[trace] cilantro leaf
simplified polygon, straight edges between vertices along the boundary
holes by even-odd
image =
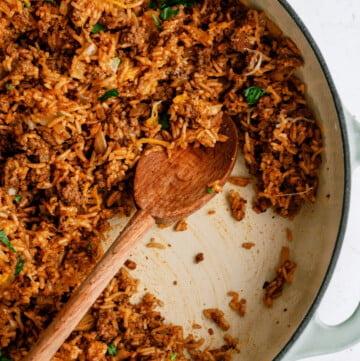
[[[169,121],[168,116],[166,113],[162,113],[161,115],[160,113],[159,120],[159,124],[161,125],[161,129],[164,130],[168,130],[170,129],[170,125]]]
[[[247,88],[246,88],[244,92],[244,94],[246,101],[249,105],[255,105],[262,96],[266,94],[266,89],[264,90],[260,89],[262,88],[258,86],[251,86]]]
[[[107,100],[112,97],[118,97],[119,95],[119,93],[117,89],[112,89],[107,91],[106,90],[105,94],[103,94],[100,98],[99,96],[99,101],[102,102],[106,101]]]
[[[14,201],[17,202],[21,201],[22,200],[22,196],[18,195],[17,194],[14,198]]]
[[[159,0],[150,0],[149,3],[149,8],[154,9],[159,9],[161,10],[160,15],[160,19],[163,20],[167,20],[169,19],[173,16],[178,14],[179,10],[178,8],[174,10],[173,9],[174,6],[178,5],[182,5],[186,8],[191,6],[195,4],[195,0],[161,0],[159,3]],[[155,20],[154,15],[153,13],[153,17],[155,22],[159,29],[160,22],[159,21],[159,26]]]
[[[149,4],[149,8],[156,9],[163,9],[167,7],[170,7],[178,5],[182,5],[186,8],[194,5],[195,4],[195,0],[161,0],[159,4],[159,1],[157,0],[150,0]]]
[[[117,350],[116,346],[112,343],[107,346],[107,351],[108,355],[113,356],[115,356],[117,354]]]
[[[208,187],[207,186],[206,191],[208,194],[212,194],[213,192],[213,191],[212,187]]]
[[[177,9],[173,10],[172,7],[169,6],[162,9],[160,13],[160,19],[162,20],[166,20],[170,19],[173,15],[177,15],[179,11],[179,9]]]
[[[154,21],[155,24],[160,31],[161,29],[161,24],[155,13],[152,13],[152,17]]]
[[[10,82],[6,87],[7,90],[11,90],[13,87],[13,86]]]
[[[0,361],[14,361],[10,358],[6,358],[8,357],[3,356],[2,352],[0,350]]]
[[[91,30],[92,35],[93,34],[97,34],[101,32],[102,31],[106,30],[106,26],[99,23],[95,23],[97,24],[94,24]]]
[[[10,241],[4,231],[5,230],[0,230],[0,242],[2,242],[5,246],[9,247],[12,251],[16,253],[16,251],[14,247],[12,245]]]
[[[22,270],[26,261],[25,259],[21,259],[21,256],[19,255],[18,254],[16,266],[15,268],[15,272],[14,275],[17,276]]]
[[[24,7],[30,10],[31,10],[31,6],[27,3],[28,2],[22,1]]]
[[[157,6],[154,0],[150,0],[149,3],[149,8],[152,9],[157,9]]]
[[[177,353],[175,352],[169,356],[169,358],[171,361],[175,360],[176,356],[177,358]]]

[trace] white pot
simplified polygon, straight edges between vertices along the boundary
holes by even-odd
[[[284,219],[270,211],[262,214],[255,214],[250,207],[253,191],[251,185],[239,191],[249,201],[245,219],[239,223],[230,216],[225,193],[234,186],[229,185],[206,206],[188,219],[189,229],[185,232],[175,232],[171,229],[154,228],[134,251],[131,258],[139,265],[132,274],[140,279],[144,288],[153,293],[165,303],[162,312],[168,321],[183,325],[186,332],[204,336],[214,346],[222,345],[224,333],[203,317],[203,308],[218,308],[225,312],[225,318],[231,322],[230,334],[240,339],[241,351],[235,360],[250,361],[283,360],[290,361],[325,352],[333,352],[360,340],[360,313],[359,308],[350,319],[341,325],[330,327],[322,324],[314,314],[335,267],[346,225],[349,204],[350,184],[350,167],[349,144],[346,132],[346,120],[335,88],[320,52],[299,18],[284,0],[249,1],[250,6],[266,10],[269,17],[297,44],[303,55],[305,64],[298,74],[306,84],[309,103],[316,117],[322,125],[325,149],[320,177],[320,184],[316,203],[306,205],[293,221]],[[273,278],[274,268],[278,263],[282,246],[289,246],[292,258],[298,265],[294,281],[274,303],[272,308],[265,307],[262,300],[264,282]],[[230,300],[227,291],[235,291],[247,300],[247,313],[242,319],[228,306]],[[166,245],[172,245],[163,250],[144,247],[151,237]],[[233,173],[237,175],[248,175],[241,155]],[[117,235],[125,220],[113,220],[114,229],[109,237],[109,241]],[[194,255],[199,252],[204,253],[205,260],[198,265],[193,262]],[[290,243],[286,238],[285,228],[291,228],[294,240]],[[254,242],[256,246],[247,251],[240,245],[244,242]],[[203,325],[202,329],[196,331],[191,327],[193,323]],[[214,336],[209,336],[208,328],[215,328]],[[216,214],[208,215],[209,210],[215,210]]]

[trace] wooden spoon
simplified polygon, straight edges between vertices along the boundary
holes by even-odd
[[[215,192],[209,192],[208,185],[216,181],[220,186],[224,184],[234,165],[238,147],[237,129],[231,119],[226,117],[223,122],[221,133],[228,137],[227,142],[218,142],[214,148],[195,147],[190,146],[185,149],[176,149],[169,158],[165,151],[147,151],[141,157],[138,163],[135,176],[134,189],[135,200],[139,208],[123,231],[116,239],[100,261],[60,311],[50,325],[40,335],[39,339],[24,359],[24,361],[49,361],[80,321],[126,260],[133,249],[155,222],[160,223],[167,223],[182,219],[197,210],[214,196]]]

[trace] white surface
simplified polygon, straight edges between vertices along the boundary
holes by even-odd
[[[306,25],[315,40],[325,59],[344,105],[348,108],[350,112],[360,119],[360,5],[360,0],[317,0],[313,1],[305,0],[287,0],[291,5]],[[360,300],[360,208],[360,168],[353,173],[352,195],[348,227],[336,271],[319,309],[321,319],[328,324],[336,324],[347,318]],[[335,354],[309,358],[305,361],[360,361],[360,344],[349,349]]]

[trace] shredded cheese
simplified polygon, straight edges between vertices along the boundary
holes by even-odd
[[[150,128],[155,128],[159,123],[158,121],[159,117],[158,112],[158,108],[162,101],[158,101],[153,104],[152,109],[151,116],[145,121],[145,125]]]
[[[170,148],[171,144],[168,142],[163,140],[152,138],[141,138],[137,140],[138,145],[139,144],[148,144],[159,145],[167,148],[168,149]]]
[[[131,9],[141,5],[142,4],[144,0],[140,0],[136,2],[128,4],[126,4],[121,0],[107,0],[107,1],[120,7],[126,9]]]
[[[186,102],[188,98],[188,94],[186,92],[182,93],[184,94],[178,95],[174,98],[173,99],[173,103],[176,104],[182,104]]]

